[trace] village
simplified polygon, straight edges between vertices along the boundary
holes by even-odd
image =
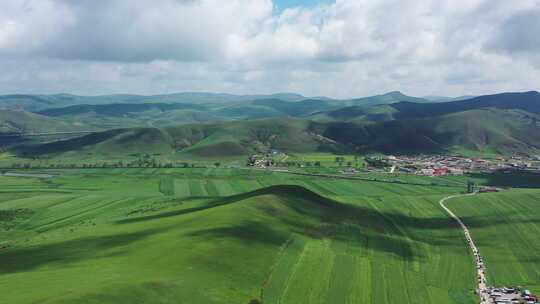
[[[398,156],[390,155],[384,156],[378,155],[376,156],[365,156],[363,165],[356,166],[350,162],[346,163],[342,162],[335,162],[339,167],[343,167],[339,170],[345,174],[352,174],[364,172],[391,173],[404,173],[427,176],[463,175],[469,173],[501,173],[524,172],[540,174],[540,156],[530,157],[514,156],[505,158],[501,157],[495,158],[476,158],[460,156],[444,155],[418,155],[410,156],[404,155]],[[278,151],[273,151],[266,154],[251,155],[246,165],[259,168],[282,167],[321,167],[321,164],[317,162],[306,162],[284,161],[289,157],[286,153]]]
[[[396,171],[401,172],[429,176],[456,175],[462,175],[466,173],[480,172],[481,173],[494,173],[498,172],[505,173],[509,173],[517,171],[536,173],[540,173],[540,157],[525,157],[515,156],[507,158],[500,157],[493,159],[475,158],[471,158],[460,156],[434,155],[402,156],[391,156],[381,157],[385,161],[391,166],[392,173]]]
[[[500,288],[492,287],[487,287],[485,291],[487,296],[484,303],[497,304],[519,304],[523,303],[530,304],[538,304],[538,297],[532,294],[529,290],[516,287],[504,287]]]

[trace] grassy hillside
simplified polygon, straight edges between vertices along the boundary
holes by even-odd
[[[191,104],[228,104],[241,102],[246,103],[263,99],[277,99],[285,101],[299,101],[308,99],[302,95],[291,93],[281,93],[266,95],[238,95],[218,93],[192,92],[179,93],[152,95],[147,96],[130,94],[120,94],[93,96],[84,96],[69,94],[37,95],[24,94],[12,95],[0,95],[0,109],[4,108],[11,109],[24,109],[28,111],[39,111],[52,108],[56,108],[80,105],[99,105],[124,103],[131,104],[160,103],[172,103],[176,104],[180,103]],[[330,98],[323,97],[319,97],[315,99],[328,100]]]
[[[492,108],[503,109],[511,109],[522,110],[527,112],[540,114],[540,92],[531,91],[523,93],[507,93],[491,95],[487,95],[461,101],[422,104],[407,102],[402,102],[391,105],[398,112],[393,116],[398,119],[430,117],[478,109]]]
[[[441,196],[460,190],[450,187],[426,186],[332,179],[296,177],[282,174],[224,170],[169,170],[115,170],[51,171],[58,176],[45,182],[32,179],[0,177],[3,186],[0,192],[0,260],[0,290],[3,299],[12,303],[135,303],[248,303],[257,299],[267,303],[474,303],[474,264],[459,229],[437,206],[436,202]],[[33,287],[20,293],[20,285]]]
[[[37,95],[11,94],[13,95],[4,95],[0,96],[0,109],[24,109],[29,111],[33,111],[53,106],[55,105],[55,103],[44,97]]]
[[[94,105],[77,105],[61,108],[53,108],[40,111],[39,114],[52,117],[69,116],[91,114],[102,116],[121,116],[129,114],[149,111],[153,110],[163,112],[182,109],[203,110],[206,108],[199,105],[185,104],[168,104],[158,103],[136,104],[129,104],[116,104]]]
[[[404,101],[418,103],[427,103],[431,102],[425,99],[416,97],[408,96],[398,91],[395,91],[384,94],[367,97],[354,99],[349,100],[348,104],[352,106],[361,106],[365,107],[378,105],[391,104]]]
[[[368,107],[356,105],[333,110],[317,113],[311,117],[319,121],[372,122],[393,120],[408,119],[428,118],[467,111],[492,108],[504,110],[520,110],[536,114],[540,114],[540,93],[536,92],[526,92],[524,93],[507,93],[459,99],[446,102],[420,102],[409,99],[398,100],[394,103],[373,105]]]
[[[274,149],[289,153],[337,152],[356,151],[362,153],[380,152],[389,153],[454,153],[521,154],[534,154],[540,150],[540,128],[538,115],[516,110],[480,109],[421,119],[384,121],[371,123],[360,123],[314,122],[302,119],[282,118],[228,122],[224,123],[183,125],[174,127],[121,129],[88,135],[83,137],[39,145],[19,147],[17,153],[25,155],[63,154],[68,152],[86,155],[124,156],[136,153],[156,153],[187,158],[203,158],[244,157],[251,154],[264,152]]]
[[[438,117],[409,120],[398,120],[369,124],[337,123],[327,124],[323,132],[324,136],[345,144],[349,145],[362,152],[373,152],[380,151],[390,153],[478,151],[488,153],[510,154],[515,153],[532,153],[540,149],[539,124],[537,115],[520,111],[508,110],[485,109],[461,112]]]
[[[268,118],[275,117],[299,117],[308,115],[315,112],[337,108],[324,100],[285,101],[278,99],[263,99],[253,101],[237,102],[226,104],[198,104],[176,103],[118,103],[90,105],[76,105],[64,107],[47,109],[37,112],[41,115],[51,117],[59,117],[67,121],[75,121],[86,125],[99,126],[103,128],[118,128],[152,126],[166,126],[204,122],[217,122],[234,120]]]
[[[97,96],[81,96],[69,94],[43,95],[6,95],[0,96],[0,108],[17,109],[24,109],[30,111],[41,111],[53,108],[71,107],[81,105],[131,104],[163,103],[176,104],[220,105],[227,106],[240,104],[251,105],[259,103],[264,104],[268,101],[273,100],[284,105],[279,105],[279,112],[292,112],[297,111],[293,104],[297,102],[304,102],[304,105],[300,106],[302,115],[311,112],[325,110],[334,107],[340,107],[356,105],[361,106],[369,106],[394,103],[402,101],[419,102],[428,102],[424,99],[408,96],[396,91],[390,93],[354,99],[345,99],[341,100],[324,97],[317,97],[309,98],[298,94],[288,93],[282,93],[266,95],[242,95],[190,92],[147,96],[128,94],[121,94]],[[272,103],[269,108],[276,108]],[[333,107],[328,107],[329,103]]]
[[[80,130],[83,126],[68,122],[54,119],[48,117],[19,110],[0,110],[0,133],[21,133],[46,132]]]
[[[540,149],[540,93],[531,92],[527,93],[512,93],[478,97],[471,100],[434,104],[400,103],[370,107],[350,107],[314,114],[313,109],[333,107],[330,101],[312,100],[292,102],[265,99],[251,102],[245,107],[238,104],[232,107],[214,106],[202,112],[199,105],[153,104],[119,104],[100,106],[79,106],[44,111],[50,115],[67,115],[60,120],[18,111],[19,119],[10,117],[9,123],[4,123],[5,128],[17,126],[16,121],[22,121],[21,125],[29,130],[32,126],[55,130],[61,128],[68,129],[75,124],[78,128],[105,129],[123,128],[122,130],[36,146],[19,148],[18,152],[27,155],[36,154],[55,154],[83,152],[90,155],[132,155],[138,146],[146,153],[155,153],[192,158],[244,157],[250,154],[276,149],[286,152],[310,153],[319,152],[337,152],[432,153],[449,153],[526,154],[537,153]],[[228,122],[178,125],[187,122],[212,122],[216,120],[232,120]],[[250,117],[278,116],[270,119],[245,120]],[[127,129],[143,122],[146,128]],[[296,119],[287,117],[310,115],[308,119]]]
[[[344,122],[366,123],[373,122],[394,120],[394,114],[398,112],[390,105],[379,105],[368,107],[360,106],[350,106],[329,111],[325,111],[313,114],[309,118],[316,121],[327,122],[335,121]]]
[[[17,152],[23,156],[71,153],[78,153],[82,155],[102,155],[106,156],[131,155],[138,153],[180,154],[190,158],[206,158],[245,157],[251,154],[265,152],[271,149],[275,149],[287,152],[338,151],[344,148],[309,131],[311,122],[305,120],[295,119],[264,119],[262,120],[242,121],[214,124],[199,124],[162,128],[147,128],[119,129],[87,135],[82,137],[42,144],[18,147]]]
[[[264,106],[275,110],[285,115],[294,117],[305,116],[313,113],[322,111],[334,108],[336,108],[336,105],[332,105],[329,101],[323,100],[304,100],[296,102],[288,102],[276,99],[265,99],[263,100],[258,100],[253,102],[254,105]]]

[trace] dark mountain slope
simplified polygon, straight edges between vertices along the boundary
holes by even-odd
[[[540,147],[540,116],[517,110],[481,109],[455,113],[438,117],[407,120],[397,120],[367,124],[341,123],[329,123],[323,132],[324,136],[348,145],[361,152],[412,153],[422,153],[435,152],[440,153],[460,151],[465,150],[504,154],[537,152]]]
[[[506,93],[476,97],[468,100],[439,103],[431,103],[423,104],[407,102],[401,102],[390,105],[398,112],[394,114],[395,119],[429,117],[477,109],[487,108],[508,109],[517,109],[533,113],[540,113],[540,93],[535,91],[520,93]]]
[[[344,150],[341,146],[323,138],[318,134],[313,133],[310,128],[311,122],[305,120],[281,118],[211,124],[198,124],[164,128],[144,128],[122,129],[96,133],[77,138],[50,143],[18,147],[17,153],[28,156],[38,154],[60,154],[68,152],[83,152],[87,154],[112,155],[130,155],[136,153],[151,153],[172,154],[179,153],[194,157],[208,157],[212,158],[246,156],[255,153],[266,152],[271,149],[276,149],[289,152],[338,151]]]
[[[187,157],[214,158],[245,156],[275,149],[290,153],[304,153],[325,151],[342,152],[357,151],[361,153],[381,152],[388,153],[439,153],[472,152],[496,154],[537,154],[540,150],[540,115],[518,110],[507,110],[488,108],[454,113],[436,117],[367,123],[334,122],[326,123],[297,119],[286,119],[282,118],[209,124],[186,125],[161,129],[149,128],[124,129],[97,133],[74,139],[20,148],[18,152],[24,154],[61,154],[67,152],[83,151],[86,153],[104,155],[129,155],[136,153],[182,154]]]
[[[337,120],[339,121],[362,122],[370,122],[405,119],[426,118],[478,109],[494,108],[501,109],[516,109],[538,114],[540,113],[540,93],[532,91],[533,92],[515,93],[506,93],[482,96],[469,99],[449,102],[429,103],[420,103],[405,101],[390,104],[367,107],[361,106],[352,106],[324,112],[318,113],[312,117],[314,120],[325,121]]]

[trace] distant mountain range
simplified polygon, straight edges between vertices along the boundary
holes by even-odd
[[[77,105],[97,105],[117,103],[139,104],[144,103],[180,103],[203,104],[217,104],[234,103],[258,100],[263,99],[279,99],[285,101],[297,101],[309,99],[301,95],[290,93],[282,93],[267,95],[239,95],[216,93],[207,93],[186,92],[182,93],[142,96],[144,95],[121,94],[94,96],[83,96],[68,94],[40,95],[28,95],[22,94],[4,95],[0,95],[0,108],[18,109],[22,109],[35,112],[50,108],[56,108]],[[330,98],[321,97],[316,99],[326,100]]]
[[[78,151],[92,154],[129,155],[135,150],[203,158],[236,157],[276,149],[289,152],[307,152],[324,151],[370,153],[374,152],[395,153],[442,153],[535,154],[540,152],[540,93],[534,92],[494,94],[455,101],[431,103],[424,99],[406,96],[396,91],[383,95],[343,101],[322,98],[290,100],[299,96],[288,95],[289,100],[266,96],[252,100],[215,103],[196,102],[144,103],[115,103],[50,107],[33,114],[23,110],[0,110],[0,132],[26,132],[36,130],[105,130],[101,132],[63,141],[20,145],[13,149],[22,155],[58,155]]]
[[[429,102],[429,100],[405,95],[396,91],[385,94],[353,99],[345,99],[341,100],[324,97],[306,97],[299,94],[289,93],[281,93],[265,95],[238,95],[218,93],[203,93],[189,92],[146,96],[140,95],[122,94],[95,96],[83,96],[68,94],[40,95],[26,95],[22,94],[14,95],[0,95],[0,109],[22,109],[33,112],[41,111],[46,109],[80,105],[127,104],[156,103],[171,103],[206,104],[223,105],[242,104],[260,100],[278,100],[288,102],[294,102],[310,100],[328,101],[342,106],[349,105],[359,105],[370,106],[380,104],[387,104],[401,101],[422,102]]]

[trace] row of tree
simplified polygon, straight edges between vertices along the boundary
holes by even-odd
[[[16,163],[3,167],[5,169],[58,169],[95,168],[189,168],[202,167],[195,164],[185,162],[175,164],[171,162],[167,162],[165,163],[154,161],[146,163],[144,162],[129,162],[119,161],[117,162],[74,163]]]

